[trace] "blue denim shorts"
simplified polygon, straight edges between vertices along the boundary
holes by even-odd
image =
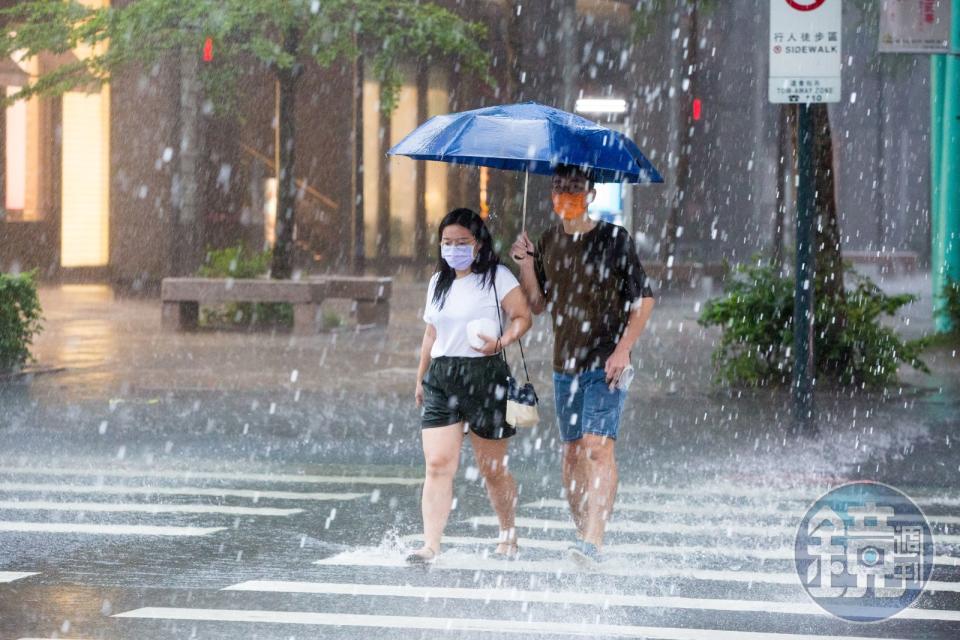
[[[616,439],[626,394],[625,390],[615,389],[611,391],[606,381],[606,374],[604,370],[591,370],[575,375],[570,375],[554,373],[554,385],[557,417],[561,438],[565,442],[571,442],[582,438],[584,434],[593,434]]]

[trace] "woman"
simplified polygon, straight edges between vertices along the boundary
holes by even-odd
[[[508,368],[500,350],[521,338],[531,325],[531,314],[525,297],[514,275],[498,261],[489,233],[481,217],[472,210],[461,208],[448,213],[439,226],[440,256],[428,289],[424,319],[427,324],[422,344],[415,396],[417,406],[422,408],[422,440],[426,466],[426,474],[422,495],[424,546],[406,557],[410,564],[431,563],[439,553],[441,537],[451,509],[454,478],[464,435],[468,430],[475,457],[500,525],[499,544],[494,553],[513,558],[517,550],[514,516],[517,495],[515,483],[507,468],[507,441],[516,431],[505,422]],[[484,319],[501,329],[498,312],[510,322],[501,335],[477,334],[471,347],[468,323]]]

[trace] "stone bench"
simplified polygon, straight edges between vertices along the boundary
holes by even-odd
[[[686,287],[698,286],[707,283],[712,287],[714,283],[723,281],[728,274],[725,266],[721,263],[678,262],[668,267],[658,262],[642,263],[646,275],[652,279],[660,281],[664,284],[680,285]]]
[[[392,292],[392,278],[385,277],[343,276],[313,276],[308,281],[324,284],[326,297],[334,299],[342,298],[355,300],[356,306],[356,316],[357,324],[363,326],[385,326],[389,323],[390,307],[390,299]]]
[[[161,283],[162,325],[165,330],[181,330],[194,329],[198,326],[200,305],[244,302],[255,303],[288,303],[294,307],[294,333],[298,335],[312,335],[318,332],[322,324],[320,305],[327,298],[343,298],[355,300],[358,325],[386,326],[389,321],[392,278],[340,276],[320,276],[298,281],[257,279],[203,278],[194,277],[178,278],[164,278]]]
[[[320,327],[320,304],[325,298],[325,282],[254,279],[207,278],[182,278],[164,278],[161,283],[162,325],[165,330],[179,330],[194,329],[198,326],[199,310],[200,305],[246,302],[253,303],[289,303],[294,307],[294,333],[301,335],[316,334]]]
[[[911,273],[917,270],[918,262],[918,256],[916,252],[908,251],[881,252],[877,251],[842,251],[842,257],[856,265],[874,264],[879,266],[881,273],[892,273],[898,270],[903,273]]]

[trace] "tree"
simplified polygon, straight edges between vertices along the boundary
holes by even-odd
[[[63,53],[87,46],[93,53],[42,75],[8,100],[60,94],[79,87],[108,82],[113,73],[130,64],[150,65],[189,50],[198,55],[208,37],[216,49],[217,64],[203,64],[199,75],[205,92],[219,108],[228,111],[235,107],[235,90],[251,61],[267,67],[276,79],[278,90],[278,131],[277,142],[278,206],[276,241],[270,275],[287,279],[292,273],[292,249],[296,196],[294,173],[296,126],[293,107],[301,77],[308,61],[323,67],[354,60],[363,53],[372,63],[374,74],[381,84],[381,109],[388,114],[395,106],[401,81],[400,61],[435,55],[453,59],[488,82],[488,54],[480,44],[486,33],[482,25],[471,23],[434,4],[415,0],[136,0],[126,5],[90,9],[75,0],[23,0],[0,12],[0,21],[7,26],[0,40],[0,55],[28,58],[44,52]]]
[[[670,120],[669,131],[670,154],[673,164],[668,168],[673,183],[670,187],[669,208],[658,251],[658,260],[665,265],[675,256],[681,217],[690,186],[689,156],[692,148],[693,116],[692,100],[683,98],[683,94],[696,95],[696,74],[700,69],[699,52],[699,16],[701,11],[713,11],[716,0],[640,0],[636,6],[633,25],[635,37],[639,42],[653,27],[653,20],[666,13],[670,12],[670,27],[677,35],[671,34],[669,49],[669,60],[672,70],[669,91]]]

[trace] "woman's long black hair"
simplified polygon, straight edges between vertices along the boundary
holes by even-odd
[[[449,225],[459,225],[468,229],[476,240],[478,248],[476,257],[471,266],[471,271],[480,276],[481,288],[492,287],[495,281],[497,271],[500,261],[493,247],[493,240],[481,216],[469,208],[458,208],[447,214],[440,223],[438,231],[438,245],[442,239],[443,230]],[[439,275],[436,283],[432,300],[438,308],[442,309],[452,284],[456,277],[456,272],[447,263],[439,253],[436,271]]]

